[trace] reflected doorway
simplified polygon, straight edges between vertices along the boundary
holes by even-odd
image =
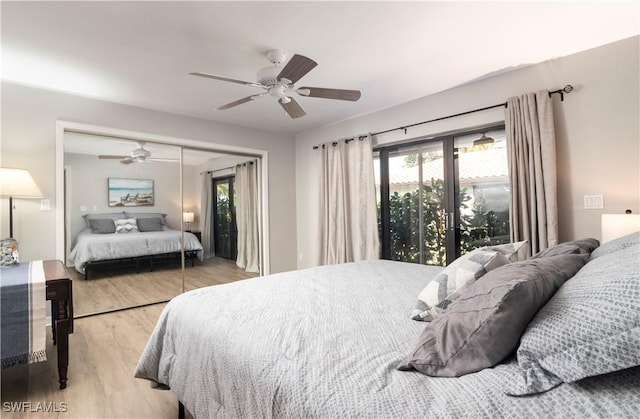
[[[213,208],[214,232],[214,242],[215,256],[235,260],[237,257],[237,232],[235,202],[235,176],[228,176],[223,178],[216,178],[212,179],[213,196],[215,200]]]

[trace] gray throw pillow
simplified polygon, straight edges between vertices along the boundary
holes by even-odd
[[[624,249],[592,259],[572,278],[563,285],[531,322],[522,337],[517,353],[517,359],[521,372],[521,376],[514,376],[505,383],[505,393],[512,395],[524,395],[544,392],[564,383],[571,383],[587,377],[604,374],[640,365],[640,244],[636,243]]]
[[[138,230],[142,232],[163,231],[163,224],[160,218],[138,218],[136,219]]]
[[[81,216],[85,219],[86,226],[90,228],[89,220],[104,219],[112,220],[115,219],[126,218],[123,210],[119,212],[105,213],[87,213]]]
[[[532,259],[566,254],[585,254],[590,255],[599,245],[598,240],[591,238],[561,243],[550,247],[539,252],[532,257]]]
[[[133,212],[127,211],[123,214],[125,214],[125,218],[156,218],[160,219],[161,223],[166,226],[166,222],[165,217],[168,215],[165,213],[157,213],[137,212]]]
[[[474,282],[467,285],[447,309],[426,326],[411,354],[402,361],[398,370],[416,370],[431,376],[456,377],[481,370],[495,365],[511,354],[517,346],[523,331],[537,312],[566,280],[575,274],[586,263],[587,255],[562,255],[551,257],[515,262],[493,270]]]
[[[89,227],[91,230],[92,234],[110,234],[115,233],[116,229],[113,219],[109,218],[110,219],[89,219],[87,220]]]

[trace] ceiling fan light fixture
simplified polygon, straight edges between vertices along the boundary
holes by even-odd
[[[267,94],[277,100],[291,118],[299,118],[305,116],[306,112],[294,98],[287,95],[295,92],[302,96],[306,97],[353,101],[359,100],[361,95],[360,90],[351,90],[315,87],[304,87],[296,89],[295,84],[319,64],[308,57],[297,54],[288,59],[289,54],[281,50],[270,50],[265,53],[272,65],[261,69],[257,73],[258,83],[201,72],[193,72],[189,74],[196,76],[209,78],[222,81],[246,85],[263,89],[262,94],[254,94],[218,107],[217,110],[226,110],[259,98]]]
[[[473,141],[473,146],[475,146],[492,144],[496,141],[493,138],[489,137],[488,138],[484,132],[481,137],[481,138],[478,139]]]
[[[259,84],[267,86],[274,85],[278,83],[277,77],[282,69],[280,66],[275,65],[267,67],[260,69],[257,73],[257,79]]]
[[[275,98],[280,99],[281,99],[286,96],[285,94],[285,90],[284,86],[278,85],[274,86],[272,86],[269,90],[270,97],[271,96]]]
[[[150,157],[151,153],[147,150],[142,147],[144,146],[140,146],[140,148],[135,149],[131,151],[131,157],[139,160],[139,162],[141,158],[143,160],[149,157]]]

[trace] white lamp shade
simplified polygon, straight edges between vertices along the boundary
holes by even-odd
[[[640,230],[640,215],[636,214],[602,214],[602,243],[609,241]]]
[[[187,222],[189,223],[194,222],[195,217],[194,212],[187,211],[189,212],[183,212],[183,222]]]
[[[40,198],[43,196],[41,191],[27,170],[23,169],[5,168],[0,168],[0,196],[5,197],[32,198]]]

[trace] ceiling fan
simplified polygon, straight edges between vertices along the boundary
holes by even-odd
[[[286,61],[287,53],[281,50],[270,50],[265,54],[272,65],[259,70],[257,74],[257,82],[246,81],[200,72],[190,73],[191,75],[210,78],[218,80],[246,85],[263,89],[264,91],[235,101],[219,107],[218,110],[225,110],[262,97],[268,95],[276,99],[291,118],[297,118],[305,116],[306,112],[295,99],[291,96],[294,92],[301,96],[351,101],[357,101],[361,96],[361,92],[357,90],[349,90],[313,87],[294,87],[297,82],[318,64],[314,61],[301,55],[294,54],[285,66],[281,67],[282,63]]]
[[[179,159],[159,158],[152,158],[150,151],[144,148],[144,142],[138,142],[138,147],[132,150],[129,156],[119,155],[99,155],[98,159],[108,160],[113,159],[120,160],[120,163],[125,164],[137,163],[144,162],[177,162]]]

